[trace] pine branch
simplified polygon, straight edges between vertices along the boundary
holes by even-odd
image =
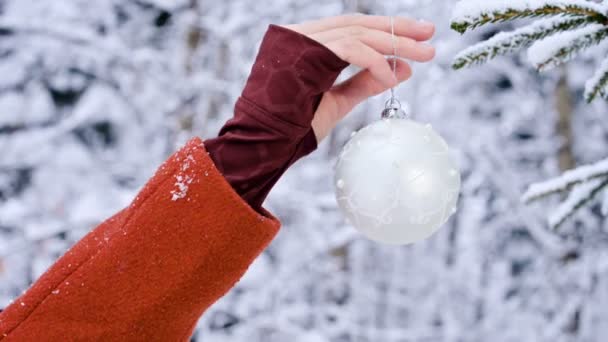
[[[497,34],[488,40],[477,44],[464,50],[456,56],[452,66],[455,69],[471,66],[484,63],[500,55],[504,55],[532,45],[536,41],[547,37],[556,33],[575,29],[594,22],[588,17],[567,17],[561,16],[555,19],[539,21],[511,32],[502,32]]]
[[[584,166],[565,172],[562,176],[539,183],[533,184],[529,187],[522,197],[522,201],[525,203],[529,203],[548,196],[554,194],[569,190],[573,186],[599,178],[608,177],[608,158],[593,164]]]
[[[588,102],[592,102],[598,95],[605,99],[608,99],[608,57],[602,63],[599,68],[591,79],[587,81],[585,88],[585,98]]]
[[[549,216],[548,221],[550,226],[555,229],[559,228],[563,223],[571,217],[581,208],[595,198],[596,195],[608,185],[608,178],[604,178],[602,179],[595,179],[579,186],[575,187],[564,202]]]
[[[585,49],[598,44],[608,37],[608,27],[600,24],[593,24],[582,28],[566,32],[559,35],[549,37],[538,42],[531,46],[528,52],[529,59],[536,68],[542,72],[569,61]]]
[[[595,3],[583,0],[513,0],[505,4],[505,1],[485,1],[482,5],[475,1],[463,0],[457,4],[454,10],[451,26],[457,32],[462,33],[490,23],[494,23],[510,21],[516,19],[546,17],[561,15],[578,17],[579,16],[586,17],[590,20],[598,23],[607,24],[608,20],[605,7]]]

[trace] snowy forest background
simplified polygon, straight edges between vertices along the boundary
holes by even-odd
[[[290,169],[271,194],[265,206],[282,220],[284,227],[269,249],[259,258],[239,285],[202,317],[193,341],[394,342],[424,341],[604,341],[608,335],[608,228],[601,214],[602,195],[556,230],[548,228],[547,213],[560,201],[560,197],[524,206],[520,198],[529,184],[555,176],[572,167],[601,160],[608,155],[608,104],[602,99],[587,105],[583,97],[585,83],[607,52],[605,44],[548,73],[539,74],[527,63],[525,54],[501,58],[477,68],[455,71],[450,68],[455,55],[464,48],[515,26],[504,24],[487,26],[462,36],[449,29],[454,0],[397,0],[386,2],[366,0],[252,1],[152,0],[44,1],[0,0],[0,307],[4,307],[39,276],[64,251],[98,223],[126,205],[163,160],[191,136],[213,137],[232,114],[232,107],[243,86],[259,42],[269,23],[287,24],[315,18],[353,12],[421,17],[437,23],[437,59],[429,65],[414,65],[414,78],[397,90],[400,98],[407,101],[417,120],[431,123],[456,151],[464,177],[458,213],[429,241],[397,249],[368,242],[348,226],[338,211],[333,194],[332,169],[337,153],[352,132],[379,116],[386,94],[364,103],[309,157]]]

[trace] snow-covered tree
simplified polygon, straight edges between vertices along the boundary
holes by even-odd
[[[512,1],[492,0],[488,1],[464,0],[457,4],[454,10],[451,25],[454,30],[463,33],[491,23],[509,22],[518,19],[533,18],[532,22],[520,28],[507,32],[501,32],[460,52],[453,61],[453,68],[458,69],[484,63],[498,56],[509,54],[528,47],[528,59],[538,71],[547,71],[571,60],[587,49],[599,45],[608,38],[608,7],[603,1],[571,0],[518,0]],[[543,183],[532,185],[522,197],[526,203],[557,193],[569,193],[568,197],[548,218],[550,226],[559,227],[580,208],[592,200],[596,195],[605,191],[608,184],[608,163],[604,160],[598,163],[569,171],[562,176]],[[608,99],[608,57],[604,56],[594,75],[586,83],[584,97],[590,102],[599,97]]]

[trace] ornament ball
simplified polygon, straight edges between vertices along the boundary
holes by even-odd
[[[357,132],[345,146],[338,159],[335,176],[336,195],[339,206],[351,224],[359,231],[372,240],[386,244],[401,245],[413,243],[427,238],[437,231],[455,211],[461,184],[460,174],[449,153],[449,149],[445,141],[428,125],[423,125],[408,119],[384,118]]]

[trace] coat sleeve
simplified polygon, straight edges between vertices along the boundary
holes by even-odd
[[[196,138],[166,161],[129,206],[97,227],[75,245],[62,257],[27,291],[0,314],[0,341],[98,341],[184,341],[189,338],[198,319],[206,309],[229,290],[242,276],[250,264],[272,240],[279,228],[279,222],[266,211],[257,212],[247,205],[216,169],[200,139]]]

